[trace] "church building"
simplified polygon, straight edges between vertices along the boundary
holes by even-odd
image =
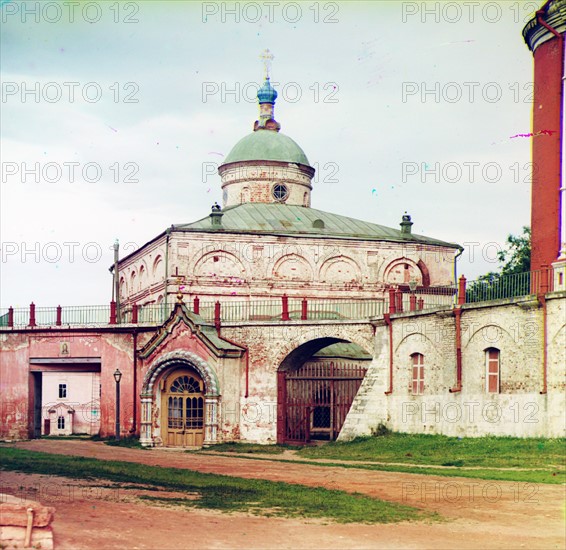
[[[278,373],[290,378],[286,385],[304,386],[285,407],[285,431],[279,426],[279,440],[301,440],[306,437],[336,439],[371,359],[370,346],[342,340],[339,328],[334,328],[335,345],[324,339],[281,370],[282,357],[272,361],[262,353],[249,352],[250,335],[226,338],[230,320],[251,322],[287,319],[341,317],[331,306],[366,307],[374,315],[381,314],[389,287],[409,289],[409,282],[417,293],[434,287],[445,293],[439,297],[449,302],[453,298],[454,261],[461,248],[454,244],[412,234],[410,216],[404,215],[398,230],[310,208],[314,169],[296,141],[280,132],[281,124],[275,120],[274,109],[277,93],[267,77],[257,93],[260,115],[251,132],[236,143],[219,168],[223,197],[222,207],[214,205],[209,216],[192,223],[173,225],[154,239],[116,264],[119,281],[119,312],[127,319],[135,305],[138,319],[170,311],[175,302],[184,304],[184,315],[197,314],[214,322],[216,334],[210,334],[218,351],[205,350],[187,319],[171,336],[190,339],[183,346],[160,333],[160,346],[150,342],[140,353],[141,362],[150,374],[159,369],[159,376],[142,397],[142,419],[152,413],[152,425],[143,424],[142,442],[195,445],[218,440],[206,431],[208,409],[209,418],[223,417],[219,424],[222,439],[276,441],[276,422],[261,420],[253,436],[248,425],[234,420],[249,417],[248,408],[276,409]],[[191,397],[181,397],[177,388],[181,375],[195,386]],[[194,417],[193,406],[202,423],[194,436],[186,427],[187,418]],[[172,352],[177,359],[161,368],[162,356]],[[219,377],[218,397],[209,395],[215,377]],[[259,330],[258,335],[269,346],[269,330]],[[197,359],[208,364],[206,372],[194,368]],[[311,403],[310,419],[305,420],[306,403]],[[259,382],[261,393],[252,395]],[[178,359],[181,349],[187,360]]]
[[[253,300],[268,300],[285,295],[291,298],[318,298],[358,300],[382,300],[389,284],[406,285],[413,280],[418,287],[451,285],[454,281],[454,258],[461,249],[458,245],[412,234],[410,215],[403,216],[399,230],[311,208],[312,179],[315,172],[304,152],[294,140],[279,131],[281,126],[273,117],[277,93],[267,77],[258,92],[260,116],[251,133],[242,138],[231,150],[219,168],[223,198],[222,207],[215,205],[209,215],[195,222],[172,226],[118,263],[120,306],[127,309],[136,303],[141,309],[150,304],[173,303],[180,288],[184,302],[223,298],[226,305]]]
[[[140,438],[144,446],[198,447],[229,441],[302,444],[317,440],[347,439],[372,433],[380,424],[397,431],[465,436],[498,435],[564,437],[566,340],[566,258],[559,230],[564,228],[563,133],[533,143],[534,162],[543,166],[533,184],[533,271],[505,281],[468,283],[463,276],[456,280],[456,260],[463,250],[458,244],[413,233],[411,216],[401,212],[399,229],[312,208],[314,170],[301,146],[283,133],[274,113],[277,95],[268,74],[258,92],[259,116],[251,132],[237,142],[219,167],[223,199],[203,219],[169,227],[131,254],[119,259],[117,246],[112,300],[105,306],[9,309],[0,313],[0,438],[13,439],[77,433]],[[546,5],[525,28],[524,36],[535,57],[535,80],[542,80],[550,68],[554,93],[564,99],[563,80],[556,75],[564,63],[565,1],[557,0]],[[561,122],[560,102],[543,87],[535,87],[534,133]]]

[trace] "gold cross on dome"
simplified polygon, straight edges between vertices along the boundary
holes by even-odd
[[[268,48],[261,53],[259,57],[262,61],[264,65],[264,69],[265,73],[264,75],[266,79],[270,77],[269,73],[271,68],[272,60],[274,59],[274,55],[273,55]]]

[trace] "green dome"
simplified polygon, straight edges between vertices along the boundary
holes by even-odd
[[[266,160],[287,162],[301,164],[310,166],[309,162],[305,154],[295,141],[285,135],[275,131],[269,130],[257,130],[241,139],[232,149],[225,159],[223,164],[241,161],[259,161]]]

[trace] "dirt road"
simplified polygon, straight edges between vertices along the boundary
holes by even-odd
[[[122,490],[104,484],[33,475],[2,472],[2,486],[12,493],[35,487],[38,500],[56,507],[55,538],[58,549],[67,550],[223,548],[308,549],[338,548],[343,549],[387,548],[430,549],[458,548],[507,549],[562,549],[566,547],[564,512],[565,486],[464,479],[278,462],[274,460],[259,461],[229,456],[194,454],[155,449],[150,451],[111,447],[101,443],[72,440],[65,441],[36,440],[16,444],[21,448],[59,454],[87,456],[105,460],[119,460],[250,478],[267,479],[357,492],[438,512],[446,521],[431,523],[417,522],[379,525],[339,524],[315,520],[281,519],[154,506],[138,499],[139,492]]]

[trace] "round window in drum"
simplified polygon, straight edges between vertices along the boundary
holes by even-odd
[[[289,191],[287,186],[283,184],[277,184],[273,186],[272,194],[274,199],[279,202],[283,202],[286,201],[289,195]]]

